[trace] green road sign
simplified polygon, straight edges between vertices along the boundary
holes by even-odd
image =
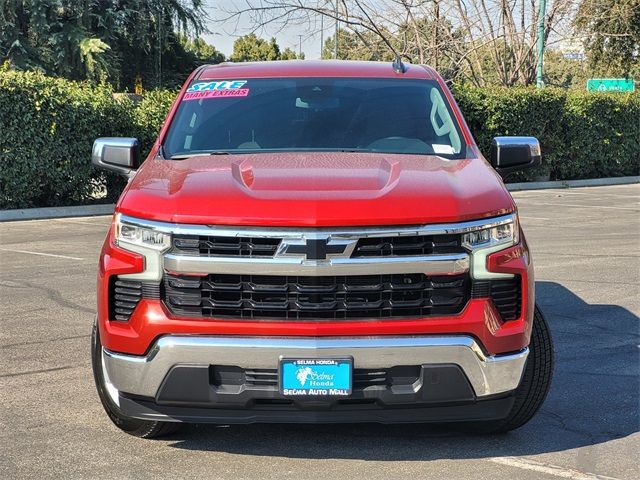
[[[635,90],[634,79],[589,79],[587,82],[587,91],[592,92],[631,92]]]

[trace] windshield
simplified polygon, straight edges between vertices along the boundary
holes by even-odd
[[[165,157],[178,159],[198,154],[215,153],[252,153],[282,151],[351,151],[438,155],[447,158],[464,158],[465,152],[460,129],[436,81],[399,79],[327,78],[268,78],[270,79],[202,80],[192,82],[180,104],[164,142]]]

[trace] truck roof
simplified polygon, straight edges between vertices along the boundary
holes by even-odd
[[[310,77],[351,77],[434,79],[431,69],[419,65],[405,64],[406,69],[405,73],[397,73],[392,66],[392,62],[381,62],[326,60],[290,60],[284,61],[225,63],[204,66],[196,77],[197,80],[244,78]]]

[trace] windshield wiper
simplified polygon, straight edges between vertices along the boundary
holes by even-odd
[[[191,157],[202,156],[225,155],[229,155],[231,153],[227,151],[207,151],[203,152],[197,152],[173,155],[169,158],[173,160],[186,159]]]

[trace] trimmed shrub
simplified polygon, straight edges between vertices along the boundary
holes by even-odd
[[[534,136],[540,140],[544,160],[542,166],[526,172],[511,175],[509,180],[525,180],[549,174],[557,162],[562,149],[564,135],[562,121],[565,102],[564,91],[555,89],[501,88],[484,89],[472,88],[455,88],[455,97],[467,121],[481,152],[488,158],[492,139],[497,136]]]
[[[0,73],[0,208],[20,208],[82,204],[92,201],[95,193],[103,185],[104,175],[91,167],[90,157],[93,140],[99,136],[113,136],[126,135],[131,124],[132,104],[126,101],[115,101],[110,88],[47,77],[39,73],[31,72],[21,73],[9,71]]]
[[[89,162],[93,140],[101,136],[134,136],[140,140],[143,158],[148,155],[177,92],[165,90],[147,92],[141,102],[135,106],[128,98],[114,99],[111,88],[47,77],[39,73],[0,71],[0,208],[22,208],[81,204],[115,200],[126,183],[123,178],[95,170]],[[640,94],[607,94],[565,91],[560,89],[506,88],[483,89],[455,86],[455,96],[482,152],[488,156],[492,137],[506,135],[531,135],[539,138],[543,151],[543,165],[534,170],[509,176],[509,181],[520,181],[548,175],[552,179],[569,179],[637,175],[640,167]],[[96,200],[98,191],[103,193],[106,187],[107,196]]]
[[[556,176],[561,179],[573,179],[638,175],[640,170],[640,94],[636,94],[571,92],[567,94],[567,99],[564,118],[566,145],[563,156],[555,167]]]
[[[537,137],[540,141],[543,154],[543,161],[541,167],[509,176],[510,181],[530,180],[539,176],[559,180],[638,175],[640,161],[640,94],[628,94],[577,92],[551,88],[540,89],[530,88],[498,88],[484,89],[455,86],[455,97],[483,154],[488,157],[492,138],[505,135],[529,135]]]

